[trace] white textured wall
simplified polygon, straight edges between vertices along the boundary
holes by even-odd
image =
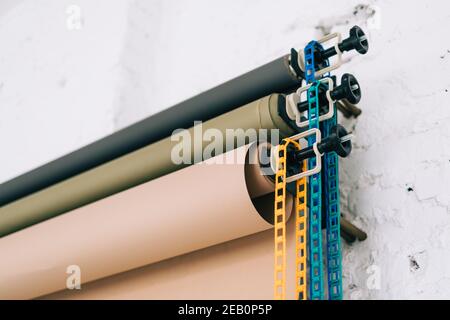
[[[5,1],[1,0],[0,5],[0,133],[1,158],[0,181],[4,181],[82,146],[113,131],[114,107],[118,97],[116,89],[120,73],[120,60],[123,47],[127,18],[126,14],[127,3],[123,1],[95,0],[95,6],[92,1],[40,0]],[[83,17],[81,30],[73,29],[76,21],[66,11],[72,3],[78,3]]]
[[[369,240],[344,248],[344,288],[347,298],[407,299],[412,298],[450,298],[450,125],[449,93],[450,45],[446,32],[450,27],[450,4],[446,1],[369,0],[317,1],[308,9],[306,1],[294,0],[284,1],[176,0],[70,1],[8,1],[0,6],[0,130],[1,159],[0,180],[4,180],[155,112],[241,73],[288,52],[291,46],[301,47],[305,42],[325,31],[345,31],[357,23],[370,34],[370,53],[363,57],[346,56],[352,61],[340,70],[355,73],[363,87],[362,116],[357,120],[342,120],[343,124],[355,132],[354,150],[350,158],[341,162],[342,209],[347,217],[368,232]],[[70,31],[65,27],[65,9],[70,3],[78,4],[83,11],[84,24],[82,30]],[[376,270],[380,271],[380,289],[375,289],[369,278]]]

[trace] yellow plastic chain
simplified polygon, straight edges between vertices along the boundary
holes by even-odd
[[[277,170],[275,180],[275,199],[274,222],[275,229],[274,236],[274,245],[275,249],[274,262],[274,296],[275,300],[285,300],[286,294],[286,163],[287,147],[292,143],[299,151],[301,147],[297,142],[287,138],[282,141],[278,148],[278,157]],[[296,198],[295,202],[296,222],[296,290],[297,298],[301,300],[306,300],[307,296],[306,275],[306,245],[307,215],[306,178],[302,178],[296,182]],[[306,170],[306,161],[303,161],[301,167],[302,171]]]
[[[274,222],[274,245],[275,249],[274,262],[274,300],[284,300],[286,292],[285,285],[286,287],[286,212],[285,208],[286,200],[286,157],[287,141],[283,140],[278,149],[277,166],[277,170],[275,180],[275,199]]]
[[[306,177],[296,181],[296,197],[295,206],[296,220],[295,224],[296,228],[295,236],[296,242],[296,295],[298,300],[307,300],[307,271],[306,267],[307,263],[307,223],[307,212],[306,181]],[[303,161],[301,167],[302,172],[306,171],[306,161]]]

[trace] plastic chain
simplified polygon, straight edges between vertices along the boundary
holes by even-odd
[[[342,257],[341,250],[340,227],[339,178],[338,155],[334,152],[324,154],[323,175],[323,185],[325,204],[326,217],[327,251],[327,268],[328,294],[329,300],[342,300],[343,295],[342,282]],[[337,112],[335,105],[334,117],[321,123],[323,137],[329,136],[332,127],[337,124]]]
[[[284,300],[286,293],[286,191],[286,163],[287,143],[284,139],[279,146],[278,150],[279,154],[277,162],[277,170],[275,178],[275,197],[274,220],[274,252],[275,250],[274,259],[274,300]]]
[[[324,155],[323,176],[322,187],[324,194],[326,218],[327,250],[327,270],[328,298],[331,300],[341,300],[343,295],[342,284],[342,262],[340,230],[339,184],[338,157],[335,151]],[[307,82],[312,82],[316,80],[316,76],[314,58],[314,47],[321,47],[320,43],[312,42],[305,48],[306,63],[305,67],[308,71],[305,74],[307,78]],[[324,138],[328,137],[332,127],[337,124],[337,112],[335,104],[334,107],[333,117],[321,123],[320,127]],[[325,65],[329,65],[329,61],[325,61]]]
[[[321,187],[321,174],[319,173],[309,177],[308,197],[310,222],[309,225],[309,255],[310,291],[309,295],[311,300],[322,300],[324,297],[323,282],[322,249],[321,218],[322,196]],[[307,83],[313,84],[307,91],[308,107],[309,129],[319,129],[319,90],[320,82],[315,80],[314,48],[320,44],[312,40],[306,47],[304,52],[305,58],[305,75]],[[312,168],[316,166],[316,158],[312,158],[308,160],[308,169]],[[308,139],[308,145],[311,146],[315,143],[316,137],[311,135]]]
[[[307,225],[307,207],[306,178],[302,178],[296,181],[296,191],[295,208],[296,220],[295,224],[296,256],[296,295],[298,300],[307,300]],[[301,170],[304,173],[307,169],[307,165],[306,161],[302,161]],[[297,142],[297,148],[300,149],[300,146]]]
[[[285,138],[278,147],[277,167],[277,171],[275,179],[275,214],[274,218],[275,230],[275,259],[274,278],[275,282],[274,289],[274,296],[276,300],[284,300],[286,291],[285,287],[286,273],[286,209],[286,177],[287,149],[291,144],[299,151],[301,147],[299,143],[288,138]],[[296,295],[299,300],[307,300],[307,273],[306,269],[307,259],[307,248],[306,244],[307,238],[307,208],[306,185],[306,178],[301,178],[296,181],[296,188],[295,209],[296,219],[295,223],[296,227],[295,237],[296,241]],[[301,168],[302,173],[306,171],[306,161],[302,161]]]

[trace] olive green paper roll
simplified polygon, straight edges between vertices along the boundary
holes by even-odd
[[[0,236],[4,236],[58,215],[151,180],[186,167],[188,164],[174,164],[171,157],[173,147],[179,143],[169,137],[92,169],[4,206],[0,208]],[[274,94],[258,100],[208,121],[202,124],[203,131],[213,128],[225,133],[225,129],[243,129],[240,136],[235,139],[236,147],[252,142],[251,139],[242,139],[245,135],[244,131],[248,129],[280,129],[280,137],[291,135],[293,132],[278,114],[278,106],[279,94]],[[202,140],[203,146],[199,144],[197,148],[204,147],[210,143]],[[191,149],[192,163],[194,160],[194,145]],[[193,137],[194,127],[188,130]],[[224,149],[226,143],[224,138]]]

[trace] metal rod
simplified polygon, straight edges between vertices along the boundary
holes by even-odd
[[[341,229],[342,230],[346,233],[353,236],[360,241],[363,241],[367,239],[367,233],[362,230],[354,225],[344,218],[341,217],[340,221]]]
[[[355,136],[351,133],[347,134],[347,135],[340,138],[341,143],[344,143],[353,139],[354,137]]]
[[[359,107],[345,99],[341,100],[346,109],[349,111],[352,116],[356,118],[362,114],[362,110]]]
[[[342,227],[342,225],[341,224],[340,233],[341,233],[341,237],[349,244],[351,244],[355,242],[356,241],[356,237],[353,235],[347,233]]]
[[[342,112],[345,118],[352,118],[353,116],[353,114],[351,112],[345,105],[342,101],[337,101],[336,104],[338,110]]]

